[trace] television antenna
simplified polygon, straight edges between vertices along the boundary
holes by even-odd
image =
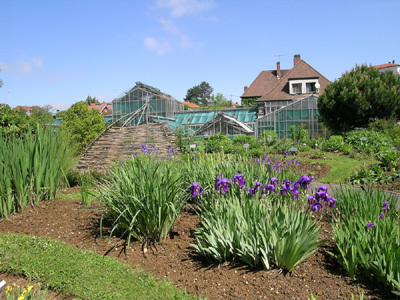
[[[283,56],[285,56],[285,54],[280,54],[278,55],[274,55],[274,57],[278,57],[278,61],[280,62],[280,58]]]

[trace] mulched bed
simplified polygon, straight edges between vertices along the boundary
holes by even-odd
[[[220,265],[215,264],[198,256],[191,245],[195,243],[193,229],[199,226],[200,220],[190,207],[186,207],[177,220],[174,230],[168,239],[143,253],[141,243],[132,243],[128,249],[124,240],[113,236],[110,240],[106,237],[100,238],[99,223],[101,215],[101,207],[100,203],[95,203],[89,208],[85,208],[76,200],[54,200],[41,203],[35,207],[26,207],[22,214],[13,216],[6,220],[0,220],[0,232],[11,233],[31,234],[37,236],[45,236],[64,241],[79,248],[88,249],[100,254],[114,257],[127,264],[137,265],[159,278],[168,280],[190,293],[210,299],[308,299],[312,294],[320,299],[351,299],[351,293],[358,297],[358,288],[365,293],[364,299],[394,299],[394,295],[365,278],[358,278],[354,281],[345,276],[345,272],[337,264],[325,251],[332,250],[331,230],[328,223],[324,223],[322,228],[323,238],[331,239],[292,273],[284,273],[277,269],[269,270],[252,270],[240,264],[225,263]],[[17,281],[19,285],[27,283],[26,279],[5,274],[0,274],[0,278],[10,283]],[[326,170],[310,164],[307,167],[304,163],[304,169],[315,168],[316,179],[321,177]],[[59,299],[64,299],[58,295],[53,297]]]

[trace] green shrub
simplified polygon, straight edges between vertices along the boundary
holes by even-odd
[[[389,195],[383,191],[370,189],[365,191],[358,189],[353,189],[347,188],[339,190],[334,194],[337,199],[337,210],[333,219],[332,224],[334,231],[333,235],[335,239],[336,251],[331,253],[346,270],[349,276],[353,279],[358,273],[362,273],[368,276],[373,280],[379,282],[392,289],[395,294],[400,295],[400,234],[399,217],[395,208],[397,200],[393,195]]]
[[[270,131],[266,130],[262,133],[263,134],[259,136],[259,140],[263,145],[268,146],[272,146],[278,139],[277,133],[274,131]]]
[[[361,153],[370,154],[374,155],[382,151],[390,149],[393,147],[391,140],[385,134],[374,131],[368,130],[356,130],[349,132],[345,139],[346,144],[351,145],[356,152]]]
[[[176,164],[170,161],[158,161],[148,156],[141,156],[123,162],[114,166],[110,172],[110,180],[101,186],[99,198],[105,203],[109,213],[109,217],[113,223],[112,233],[118,229],[123,230],[128,236],[128,245],[132,237],[142,242],[146,243],[163,240],[167,238],[181,209],[185,203],[183,189],[182,191],[183,177],[187,175],[178,169]]]
[[[0,217],[6,217],[13,213],[17,213],[21,211],[24,206],[37,204],[39,201],[53,199],[59,186],[59,183],[62,176],[70,167],[72,155],[68,148],[68,141],[63,139],[62,135],[54,132],[52,128],[48,127],[44,129],[38,126],[35,134],[26,134],[22,139],[14,136],[0,136]]]
[[[334,135],[333,135],[326,141],[322,143],[321,148],[323,151],[330,152],[340,152],[344,145],[344,140],[342,136]]]

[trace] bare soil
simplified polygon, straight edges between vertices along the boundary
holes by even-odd
[[[333,244],[329,222],[322,222],[322,238],[330,239],[292,273],[285,273],[278,269],[266,270],[258,270],[250,269],[242,264],[226,263],[219,265],[198,256],[191,244],[195,244],[194,229],[200,227],[200,218],[188,205],[178,217],[174,229],[169,238],[144,253],[141,244],[137,242],[131,243],[130,247],[126,247],[126,240],[116,237],[100,237],[99,222],[101,215],[101,204],[94,202],[90,208],[83,207],[78,200],[54,200],[41,203],[35,207],[26,207],[20,215],[15,215],[6,220],[0,220],[0,232],[28,234],[49,237],[63,241],[79,248],[88,249],[100,254],[114,257],[125,263],[138,266],[156,277],[168,280],[189,293],[210,299],[308,299],[312,294],[320,299],[351,299],[353,293],[358,300],[358,288],[365,294],[364,299],[395,299],[393,294],[365,278],[360,277],[352,280],[346,276],[344,271],[325,251],[332,250]],[[11,284],[15,282],[20,285],[28,284],[27,279],[9,274],[0,274],[0,278]],[[317,179],[324,175],[328,170],[323,166],[301,164],[304,169],[315,173]],[[63,297],[54,293],[55,299],[72,299]]]

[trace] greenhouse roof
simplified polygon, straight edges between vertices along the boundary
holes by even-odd
[[[175,113],[176,123],[182,125],[186,124],[190,125],[199,124],[204,124],[211,120],[215,117],[220,113],[234,117],[237,121],[245,123],[254,122],[257,117],[257,108],[247,108],[243,109],[231,108],[230,109],[208,110],[184,111]]]

